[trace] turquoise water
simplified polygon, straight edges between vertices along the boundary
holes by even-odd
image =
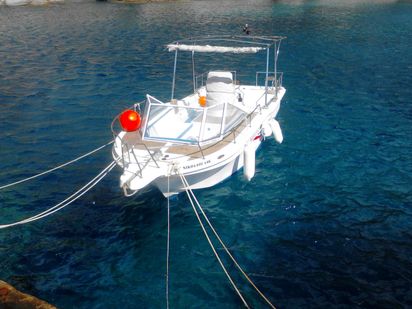
[[[280,63],[287,92],[278,117],[286,140],[280,145],[269,139],[257,155],[256,177],[248,184],[239,173],[211,189],[197,191],[197,195],[212,221],[240,263],[278,308],[412,308],[412,83],[412,4],[408,1],[263,1],[197,1],[136,5],[84,2],[38,7],[0,8],[0,185],[22,178],[69,160],[109,141],[111,120],[120,110],[150,93],[160,98],[169,96],[173,57],[164,51],[164,44],[179,38],[198,35],[240,33],[242,24],[249,23],[254,33],[286,35],[288,39],[281,46]],[[154,189],[133,198],[124,198],[118,186],[119,170],[114,169],[97,187],[66,209],[44,220],[0,232],[0,278],[61,308],[165,308],[166,200]],[[184,194],[171,200],[171,247],[170,300],[171,308],[240,308],[241,303],[218,266]],[[110,149],[37,181],[0,191],[0,224],[11,222],[39,212],[60,201],[84,184],[111,161]],[[234,275],[248,302],[256,309],[265,305],[238,275]],[[261,70],[255,63],[242,61],[238,65],[249,71]],[[235,273],[235,268],[228,262],[230,272]]]

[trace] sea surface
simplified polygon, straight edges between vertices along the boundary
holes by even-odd
[[[285,140],[280,146],[270,137],[258,151],[255,177],[248,184],[240,172],[213,188],[196,191],[197,196],[214,225],[241,265],[277,308],[412,308],[412,3],[408,1],[333,1],[206,0],[129,5],[90,1],[74,1],[42,7],[0,7],[0,186],[32,175],[70,160],[112,140],[110,122],[123,109],[150,94],[163,100],[170,96],[173,56],[165,51],[165,44],[180,38],[209,34],[241,34],[242,25],[248,23],[254,34],[286,36],[279,57],[279,69],[284,72],[284,85],[287,89],[278,117]],[[116,168],[93,189],[71,205],[43,220],[0,231],[0,279],[62,308],[165,308],[167,200],[154,188],[130,198],[124,197],[118,185],[120,170]],[[241,308],[242,304],[219,267],[184,194],[171,200],[170,308]],[[111,150],[107,147],[94,155],[39,179],[0,191],[0,224],[10,223],[38,213],[61,201],[86,183],[112,161]],[[224,66],[234,65],[245,81],[254,81],[254,72],[264,70],[265,54],[251,59],[228,57],[198,61],[206,65],[208,61]],[[251,308],[265,308],[265,304],[236,271],[233,263],[224,259]],[[179,96],[190,90],[190,59],[182,59],[178,71]]]

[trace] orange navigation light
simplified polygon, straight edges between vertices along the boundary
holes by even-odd
[[[119,119],[122,129],[127,132],[131,132],[135,131],[139,129],[141,124],[141,118],[139,114],[135,111],[131,110],[126,110],[120,115]]]
[[[200,96],[198,101],[200,106],[202,107],[206,107],[206,96]]]

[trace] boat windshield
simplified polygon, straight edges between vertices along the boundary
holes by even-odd
[[[195,106],[187,106],[182,102],[176,101],[173,103],[164,103],[149,95],[148,94],[143,127],[143,139],[148,140],[186,144],[204,144],[220,140],[239,124],[248,114],[227,101],[207,107]]]

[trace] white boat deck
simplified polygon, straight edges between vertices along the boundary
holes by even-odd
[[[235,104],[242,106],[242,110],[249,111],[240,121],[233,126],[233,129],[224,136],[219,136],[221,125],[212,118],[205,117],[203,139],[210,141],[206,143],[199,143],[202,122],[201,118],[190,121],[186,121],[187,111],[180,108],[181,105],[199,107],[198,102],[199,95],[196,93],[188,96],[177,102],[176,107],[169,109],[166,114],[161,115],[163,121],[169,125],[164,127],[160,126],[150,132],[160,136],[167,136],[171,130],[179,133],[174,135],[180,139],[192,141],[188,143],[179,143],[179,141],[174,142],[151,139],[147,140],[142,137],[139,131],[131,132],[125,132],[119,136],[122,140],[115,149],[123,145],[128,163],[142,163],[151,161],[151,154],[156,160],[167,161],[180,157],[185,156],[187,160],[202,158],[218,151],[234,141],[236,141],[236,137],[241,135],[242,131],[253,122],[253,119],[259,114],[260,109],[255,107],[265,105],[264,87],[248,86],[236,86],[242,95],[242,101]],[[274,94],[268,94],[267,98],[268,102],[274,100]],[[116,151],[118,154],[122,151]],[[169,126],[173,126],[172,130]]]
[[[222,139],[209,144],[200,146],[197,144],[172,144],[164,142],[148,141],[142,140],[138,132],[127,132],[122,138],[123,145],[127,145],[128,149],[134,152],[139,162],[144,162],[150,160],[150,154],[148,154],[148,149],[154,156],[158,157],[158,154],[162,154],[161,159],[165,160],[174,159],[181,156],[185,156],[188,160],[201,158],[217,151],[223,148],[234,141],[248,125],[249,121],[248,119],[244,119],[233,131]],[[133,156],[130,156],[130,162],[135,162]]]

